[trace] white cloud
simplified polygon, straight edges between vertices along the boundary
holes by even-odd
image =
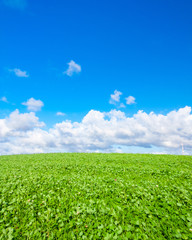
[[[39,129],[46,125],[37,118],[34,112],[21,114],[18,110],[13,111],[8,117],[4,119],[0,119],[0,154],[11,154],[30,153],[45,152],[45,145],[49,146],[50,139],[47,132],[46,132],[41,129]]]
[[[40,100],[35,100],[34,98],[30,98],[27,102],[24,102],[21,104],[27,106],[27,109],[30,111],[40,111],[41,109],[44,105],[44,103]]]
[[[81,66],[73,61],[72,59],[68,64],[69,68],[68,66],[68,69],[63,73],[71,77],[74,73],[80,73],[81,71]]]
[[[20,114],[18,110],[14,111],[8,118],[0,119],[0,154],[48,152],[108,152],[124,152],[124,149],[128,149],[132,147],[141,147],[146,148],[152,151],[154,146],[156,152],[176,153],[181,154],[181,144],[184,144],[185,153],[192,154],[192,120],[191,107],[185,107],[176,111],[172,111],[165,115],[160,114],[156,114],[152,112],[148,114],[142,111],[139,111],[131,117],[127,117],[124,112],[115,110],[108,112],[103,112],[92,110],[85,116],[81,122],[74,122],[67,120],[56,124],[51,128],[46,131],[42,129],[44,123],[39,121],[34,112],[28,113]]]
[[[29,73],[28,75],[26,71],[23,71],[17,68],[13,69],[11,69],[8,71],[14,72],[17,77],[25,77],[25,78],[29,77]]]
[[[31,130],[38,127],[43,127],[45,124],[43,122],[39,122],[39,121],[38,117],[36,117],[34,112],[20,114],[19,111],[20,110],[16,110],[10,114],[9,118],[6,119],[7,126],[12,130],[10,131],[15,131],[15,132],[19,130],[20,131],[24,131]]]
[[[112,93],[110,96],[109,104],[110,103],[111,104],[115,104],[119,102],[120,101],[120,97],[122,94],[122,92],[115,90],[113,95]]]
[[[119,106],[119,108],[126,108],[126,107],[122,102]]]
[[[135,104],[135,97],[131,96],[128,97],[124,99],[126,99],[126,104],[131,105],[131,104]]]
[[[42,122],[39,122],[38,116],[37,118],[35,115],[36,114],[32,112],[28,113],[24,113],[22,114],[18,112],[20,111],[16,109],[16,110],[9,115],[10,116],[4,119],[0,119],[0,138],[2,142],[2,139],[11,137],[16,136],[16,137],[20,136],[24,136],[26,132],[30,130],[30,131],[36,129],[34,128],[39,128],[44,126],[46,125]]]
[[[56,115],[59,116],[65,116],[65,113],[61,112],[57,112]]]
[[[6,97],[5,96],[1,98],[0,97],[0,101],[2,101],[6,103],[8,103],[8,101]]]

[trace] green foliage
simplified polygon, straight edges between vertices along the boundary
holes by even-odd
[[[192,239],[192,157],[188,156],[154,155],[128,154],[101,154],[68,153],[64,154],[45,154],[0,156],[0,240],[15,239],[101,239],[109,240],[116,239],[120,240],[129,239],[137,240],[178,239]]]

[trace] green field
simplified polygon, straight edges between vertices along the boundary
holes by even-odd
[[[130,154],[101,154],[67,153],[65,154],[45,154],[0,156],[0,239],[108,239],[143,239],[192,239],[192,156],[152,155]]]

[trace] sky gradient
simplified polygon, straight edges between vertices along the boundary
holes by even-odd
[[[67,151],[100,152],[140,152],[181,154],[181,147],[183,143],[186,154],[192,154],[192,117],[191,113],[192,99],[191,95],[192,79],[192,2],[188,0],[180,1],[170,0],[144,1],[140,0],[132,1],[123,0],[115,1],[92,1],[84,0],[80,1],[10,0],[0,0],[0,144],[0,154]]]

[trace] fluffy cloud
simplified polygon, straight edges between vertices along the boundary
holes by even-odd
[[[124,99],[126,99],[126,104],[130,105],[135,103],[135,97],[131,96],[128,97]]]
[[[8,101],[6,97],[5,96],[1,98],[0,97],[0,101],[2,101],[6,103],[8,103]]]
[[[30,98],[27,102],[24,102],[21,104],[27,106],[27,109],[30,111],[40,111],[41,109],[44,105],[44,103],[40,100],[35,100],[34,98]]]
[[[17,68],[13,69],[11,69],[8,71],[14,72],[17,77],[25,77],[25,78],[29,77],[29,76],[26,71],[23,71]]]
[[[45,124],[43,122],[39,122],[39,121],[38,117],[36,117],[34,112],[20,114],[18,110],[16,110],[10,114],[9,118],[6,119],[6,125],[13,131],[24,131],[31,130],[38,127],[43,127]]]
[[[20,114],[18,110],[14,111],[8,118],[0,119],[0,154],[48,152],[67,152],[124,152],[123,148],[128,148],[132,146],[148,148],[149,150],[155,147],[155,152],[159,147],[163,152],[172,153],[181,153],[181,144],[183,144],[186,152],[192,154],[192,120],[191,107],[186,107],[178,110],[169,112],[167,115],[157,114],[152,112],[148,114],[142,111],[139,111],[131,117],[127,117],[124,112],[115,110],[108,112],[103,112],[92,110],[85,116],[81,122],[74,122],[67,120],[56,124],[51,128],[46,131],[42,129],[44,123],[40,122],[33,112],[29,113]]]
[[[44,122],[40,122],[38,118],[34,112],[20,114],[18,110],[13,111],[8,117],[4,119],[0,119],[0,154],[10,154],[33,153],[39,153],[49,151],[50,146],[54,146],[54,141],[53,143],[50,134],[40,128],[45,126]]]
[[[112,93],[110,96],[110,97],[109,103],[111,104],[115,104],[119,102],[120,102],[120,97],[122,94],[122,92],[115,90],[113,95]]]
[[[56,115],[59,116],[65,116],[65,113],[61,112],[57,112]]]
[[[44,126],[45,125],[43,122],[39,122],[39,119],[35,115],[33,112],[20,114],[18,110],[16,110],[10,114],[9,117],[8,117],[4,119],[0,119],[0,141],[3,141],[3,139],[10,139],[8,138],[15,136],[13,137],[26,136],[24,135],[28,132],[26,131],[32,131],[36,128],[40,128]]]
[[[126,108],[126,106],[122,103],[120,103],[119,108]]]
[[[68,69],[63,73],[71,77],[74,73],[80,73],[81,71],[81,66],[73,61],[72,59],[68,64]]]

